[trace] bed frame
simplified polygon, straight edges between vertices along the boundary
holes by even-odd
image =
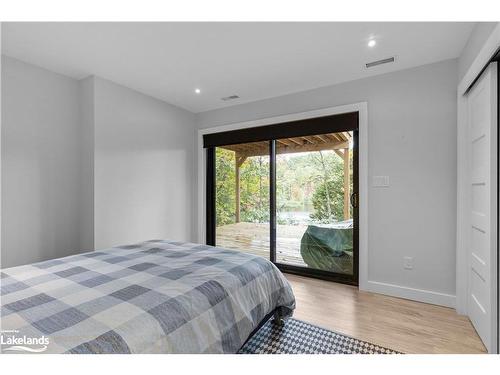
[[[266,315],[256,328],[252,331],[247,339],[239,349],[238,351],[241,350],[254,335],[272,318],[273,318],[273,323],[278,326],[280,327],[284,325],[284,323],[287,318],[284,318],[283,315],[282,307],[278,307]]]

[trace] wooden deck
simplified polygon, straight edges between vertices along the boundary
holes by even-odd
[[[269,224],[240,222],[235,224],[230,224],[218,227],[216,231],[216,242],[218,246],[238,250],[260,256],[269,259],[270,253],[270,244],[269,235],[270,231]],[[302,236],[307,229],[307,225],[277,225],[277,262],[281,263],[307,267],[300,254],[300,243]]]

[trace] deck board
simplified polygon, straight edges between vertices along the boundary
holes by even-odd
[[[234,224],[230,224],[218,227],[216,231],[216,240],[217,246],[239,250],[269,259],[270,253],[270,229],[269,224],[263,223],[253,223],[241,222]],[[300,243],[303,233],[307,230],[307,225],[277,225],[277,262],[299,266],[307,267],[300,254]]]

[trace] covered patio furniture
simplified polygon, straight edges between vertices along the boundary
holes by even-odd
[[[332,224],[318,225],[309,225],[301,240],[300,252],[304,261],[309,267],[326,271],[348,274],[352,274],[353,270],[353,223],[351,219],[346,221]]]

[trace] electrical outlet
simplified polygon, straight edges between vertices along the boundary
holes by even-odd
[[[413,257],[407,257],[409,256],[405,257],[404,258],[404,269],[408,270],[412,270],[413,268]]]

